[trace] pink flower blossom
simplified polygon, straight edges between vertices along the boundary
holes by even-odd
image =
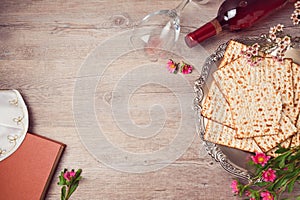
[[[264,171],[263,170],[262,177],[265,182],[274,182],[274,181],[276,178],[276,171],[270,168],[268,169]]]
[[[191,73],[193,68],[192,67],[192,66],[185,63],[183,63],[181,67],[181,72],[184,74],[190,74]]]
[[[233,180],[231,184],[231,188],[233,193],[236,194],[238,194],[239,190],[238,185],[238,181],[237,180]]]
[[[169,59],[167,63],[167,69],[168,69],[170,73],[176,73],[178,69],[178,64],[173,61],[174,60]]]
[[[73,169],[72,171],[68,171],[64,172],[64,173],[63,177],[68,181],[70,181],[72,177],[74,177],[76,173],[75,172]]]
[[[245,192],[245,196],[249,197],[251,194],[251,192],[247,190]]]
[[[256,156],[251,156],[252,160],[255,164],[261,164],[259,165],[264,166],[268,161],[271,157],[269,156],[267,156],[263,153],[258,153],[258,152],[254,155]]]
[[[274,200],[274,198],[270,192],[266,191],[265,192],[261,192],[260,196],[262,197],[262,200]]]
[[[251,192],[247,190],[245,192],[245,196],[250,198],[248,199],[250,200],[257,200],[253,197],[251,197]]]

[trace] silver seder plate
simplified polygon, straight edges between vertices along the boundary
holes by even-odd
[[[203,136],[205,131],[205,127],[206,121],[204,117],[200,115],[202,102],[205,99],[209,89],[212,82],[212,74],[217,68],[223,56],[227,46],[228,42],[219,46],[215,52],[207,58],[202,68],[201,74],[199,78],[195,81],[194,89],[196,95],[194,104],[197,118],[198,122],[198,132],[203,142],[203,144],[208,154],[224,168],[228,172],[234,176],[238,178],[242,179],[246,181],[250,179],[252,175],[251,170],[247,165],[247,161],[252,154],[244,151],[216,144],[203,140]],[[286,57],[292,58],[296,63],[300,64],[300,42],[298,36],[293,42],[293,48],[289,49],[286,53]],[[260,44],[262,46],[268,46],[268,41],[263,37],[253,37],[233,39],[244,44],[249,45],[256,43]]]

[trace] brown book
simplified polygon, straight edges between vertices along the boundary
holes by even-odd
[[[59,161],[66,146],[66,145],[35,134],[27,133],[26,137],[19,148],[9,157],[0,162],[0,200],[37,200],[44,199],[49,185],[55,172]]]

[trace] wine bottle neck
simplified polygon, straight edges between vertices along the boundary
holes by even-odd
[[[216,19],[213,20],[207,23],[200,28],[195,31],[188,34],[185,38],[186,43],[189,47],[193,47],[197,45],[199,43],[221,32],[222,31],[222,27],[218,20]]]

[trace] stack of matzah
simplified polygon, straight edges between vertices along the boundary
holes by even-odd
[[[276,156],[274,152],[279,144],[285,147],[300,145],[300,121],[299,117],[300,107],[300,66],[289,59],[285,59],[281,62],[277,61],[270,57],[261,54],[262,58],[260,62],[254,66],[250,65],[248,59],[240,53],[246,50],[247,46],[235,41],[230,41],[217,71],[213,73],[214,80],[211,85],[209,92],[202,106],[201,114],[207,119],[206,130],[204,136],[205,140],[218,144],[251,152],[264,152],[269,155]]]

